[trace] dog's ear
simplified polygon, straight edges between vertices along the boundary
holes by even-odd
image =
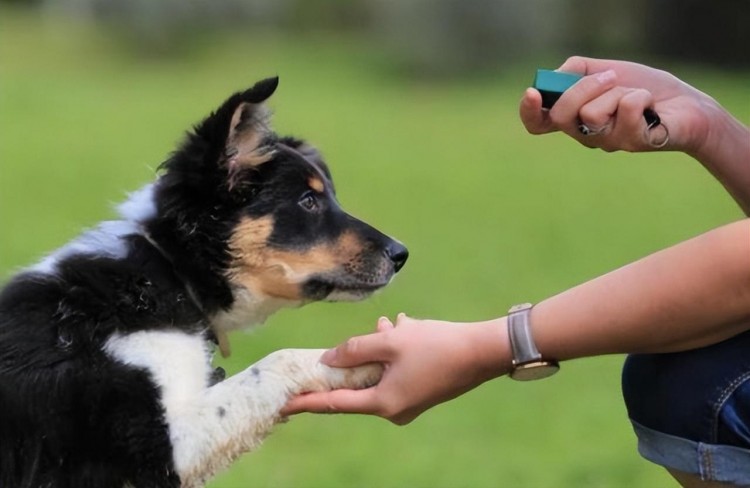
[[[227,114],[231,111],[231,116],[228,123],[223,156],[220,163],[225,165],[229,173],[233,174],[245,168],[253,168],[270,160],[273,155],[273,133],[269,125],[270,113],[263,103],[272,95],[279,83],[279,78],[268,78],[257,83],[251,88],[226,101],[220,110]]]
[[[194,127],[180,147],[160,167],[166,170],[166,178],[162,178],[162,187],[193,193],[214,192],[216,188],[235,188],[245,170],[250,170],[272,159],[276,137],[270,129],[269,122],[270,114],[264,103],[276,90],[278,83],[278,77],[263,79],[250,88],[233,94],[215,111]]]
[[[195,162],[196,155],[202,161],[204,170],[215,171],[217,165],[224,166],[231,171],[247,167],[253,167],[269,160],[271,155],[270,144],[273,134],[269,125],[270,114],[264,103],[274,92],[278,85],[278,78],[274,77],[260,81],[245,91],[234,93],[214,112],[196,126],[186,142],[178,153],[183,153]]]
[[[232,109],[232,114],[229,121],[225,147],[225,163],[231,173],[241,169],[255,167],[268,161],[273,156],[272,145],[272,132],[269,125],[270,117],[269,111],[263,104],[273,93],[278,85],[278,78],[269,78],[256,83],[253,87],[239,94],[238,100],[229,99],[225,104],[227,113]]]

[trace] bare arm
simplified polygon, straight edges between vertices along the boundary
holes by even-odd
[[[654,254],[541,302],[531,312],[532,331],[540,351],[547,357],[563,360],[612,353],[677,351],[715,343],[750,329],[750,220],[745,219],[722,227]],[[413,319],[400,315],[395,327],[386,319],[380,319],[377,333],[351,339],[325,355],[323,360],[332,366],[345,367],[372,362],[386,363],[386,370],[381,382],[373,388],[359,391],[343,390],[305,395],[292,400],[283,411],[287,414],[302,412],[347,412],[379,415],[399,424],[407,423],[432,406],[454,398],[488,380],[509,372],[511,358],[504,317],[484,322],[463,324]]]
[[[718,342],[750,328],[750,220],[745,219],[719,228],[654,254],[541,302],[532,310],[533,333],[541,350],[552,357],[563,359],[611,353],[668,352],[695,348]]]
[[[538,303],[531,313],[532,331],[540,351],[547,357],[563,360],[611,353],[672,352],[713,344],[750,329],[750,220],[743,220],[719,228],[659,252]],[[628,62],[596,60],[570,57],[559,69],[587,75],[560,98],[551,111],[542,111],[539,91],[527,89],[520,107],[521,118],[528,131],[536,135],[560,130],[587,146],[606,150],[651,151],[643,109],[654,108],[669,131],[667,149],[684,151],[700,161],[728,190],[745,212],[750,216],[750,132],[708,96],[663,71]],[[297,397],[288,404],[284,413],[313,412],[347,412],[379,415],[399,424],[407,423],[432,406],[448,400],[509,371],[511,360],[505,317],[477,323],[464,324],[427,320],[416,320],[400,315],[395,327],[386,319],[379,320],[377,333],[351,339],[323,356],[328,365],[344,367],[379,361],[387,365],[382,381],[375,387],[360,391],[341,390]],[[581,134],[579,124],[605,129],[594,136]]]

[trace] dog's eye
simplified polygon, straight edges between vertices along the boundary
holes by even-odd
[[[318,202],[315,196],[311,193],[307,193],[299,200],[298,204],[307,211],[312,212],[317,211],[319,207]]]

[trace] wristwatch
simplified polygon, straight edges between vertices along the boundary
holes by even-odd
[[[512,379],[523,381],[542,379],[552,375],[560,369],[557,361],[543,358],[541,354],[537,349],[531,334],[529,317],[533,305],[529,303],[512,306],[508,312],[507,323],[512,354],[512,369],[509,375]]]

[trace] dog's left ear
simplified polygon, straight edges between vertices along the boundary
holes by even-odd
[[[232,113],[228,126],[224,157],[220,163],[225,164],[229,172],[233,173],[242,169],[256,167],[270,160],[273,155],[272,145],[273,141],[270,125],[270,112],[263,104],[274,92],[278,85],[278,77],[262,80],[249,89],[228,100],[225,104],[227,112],[231,109]]]
[[[202,154],[201,158],[206,165],[204,169],[214,172],[217,164],[231,171],[256,166],[270,160],[270,141],[272,133],[269,123],[270,114],[264,103],[275,91],[278,85],[278,77],[263,79],[245,91],[234,93],[215,111],[194,128],[193,133],[182,148],[182,152],[188,154]]]
[[[270,113],[263,103],[274,93],[278,85],[278,77],[263,79],[247,90],[235,93],[231,96],[215,111],[194,127],[184,143],[160,166],[166,170],[168,177],[162,180],[162,188],[173,187],[192,191],[217,187],[206,183],[210,180],[224,188],[228,180],[230,190],[240,180],[236,177],[246,169],[252,169],[272,159],[276,138],[269,126]]]

